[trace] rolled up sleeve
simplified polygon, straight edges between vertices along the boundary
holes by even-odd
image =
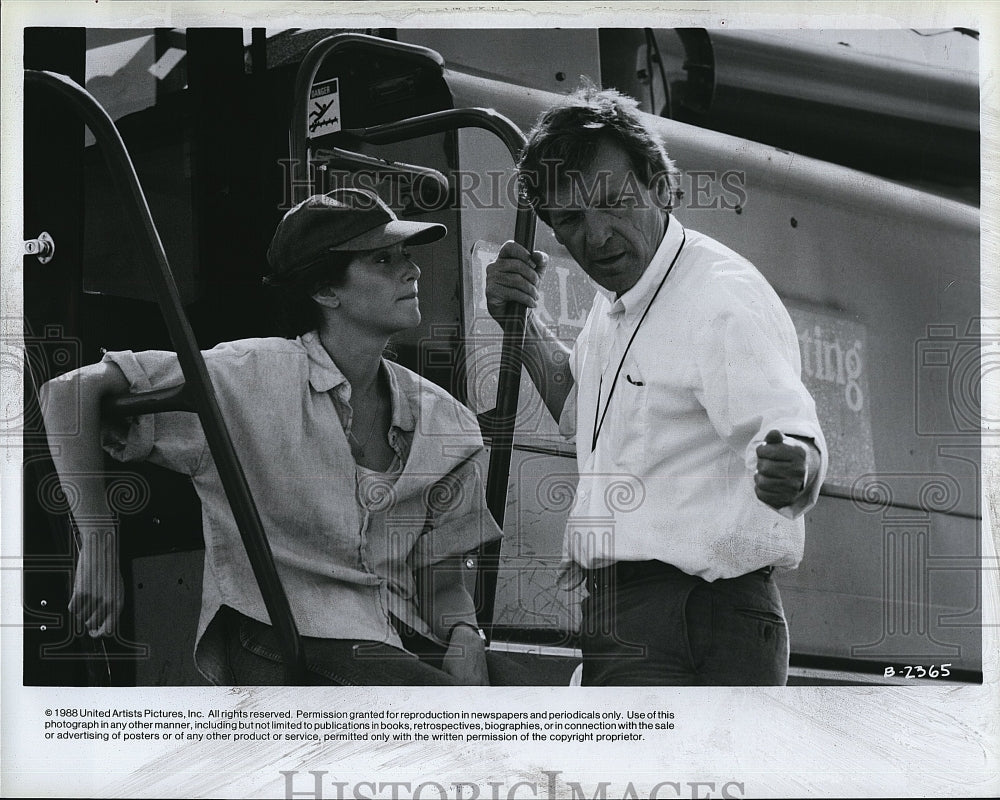
[[[102,446],[114,459],[125,462],[147,461],[184,474],[193,475],[201,462],[207,446],[197,414],[190,412],[165,412],[115,420],[104,420],[102,426]],[[129,383],[129,393],[137,393],[172,388],[184,383],[184,378],[175,353],[163,351],[121,351],[106,353],[102,361],[117,365]]]
[[[794,326],[777,297],[757,294],[747,300],[730,296],[724,309],[710,318],[696,334],[694,344],[698,351],[701,389],[699,398],[717,432],[743,460],[749,473],[756,470],[756,448],[770,430],[779,430],[783,435],[812,439],[820,453],[821,465],[810,493],[779,512],[790,518],[798,517],[815,504],[829,464],[827,446],[816,414],[815,403],[801,380],[800,356]]]
[[[415,543],[409,558],[411,568],[417,569],[431,565],[451,556],[472,551],[487,542],[501,538],[502,534],[486,506],[482,459],[476,456],[482,453],[466,458],[447,474],[426,489],[425,501],[428,512],[427,522],[423,531]]]

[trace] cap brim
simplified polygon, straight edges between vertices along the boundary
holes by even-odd
[[[329,251],[368,251],[403,243],[418,245],[431,243],[444,237],[447,233],[446,226],[436,223],[426,223],[404,220],[393,220],[342,243],[329,247]]]

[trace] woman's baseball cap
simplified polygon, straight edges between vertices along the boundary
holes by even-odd
[[[269,285],[283,283],[291,279],[298,273],[322,260],[328,253],[348,251],[367,251],[402,243],[418,245],[433,242],[446,235],[448,229],[442,224],[400,220],[388,205],[372,191],[358,189],[339,189],[324,195],[313,195],[288,211],[278,225],[267,252],[267,258],[272,271],[263,281]]]

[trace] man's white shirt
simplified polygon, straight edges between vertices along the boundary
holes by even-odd
[[[707,236],[686,229],[672,216],[663,240],[640,281],[615,301],[598,294],[569,361],[575,382],[559,423],[564,435],[575,435],[580,478],[564,541],[563,580],[575,585],[581,568],[601,567],[614,561],[658,559],[707,580],[735,577],[765,566],[796,567],[803,555],[805,512],[815,504],[827,469],[827,450],[812,399],[802,383],[798,342],[792,321],[773,289],[750,262]],[[810,493],[779,513],[755,498],[756,447],[770,430],[812,439],[823,457]]]

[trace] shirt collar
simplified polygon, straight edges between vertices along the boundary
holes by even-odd
[[[413,404],[410,392],[402,390],[397,372],[398,367],[383,359],[382,364],[388,379],[392,401],[392,427],[405,431],[414,431],[416,424],[416,419],[413,409]],[[403,375],[407,374],[399,372]]]
[[[326,392],[345,384],[349,387],[347,379],[339,369],[321,342],[317,332],[312,331],[301,336],[300,341],[306,352],[308,358],[309,374],[309,382],[314,390],[321,393]]]
[[[302,335],[299,339],[306,352],[308,359],[308,380],[313,390],[319,393],[323,393],[343,387],[343,399],[349,403],[351,385],[323,346],[317,331],[312,331]],[[391,364],[382,359],[382,365],[388,380],[392,402],[392,426],[406,431],[413,431],[415,427],[415,416],[412,403],[408,393],[402,390],[396,371]]]
[[[640,312],[645,308],[648,301],[659,285],[670,265],[676,257],[684,238],[684,228],[671,214],[667,219],[667,228],[661,241],[648,266],[635,284],[617,299],[612,300],[608,315],[614,317],[622,314],[629,316]]]

